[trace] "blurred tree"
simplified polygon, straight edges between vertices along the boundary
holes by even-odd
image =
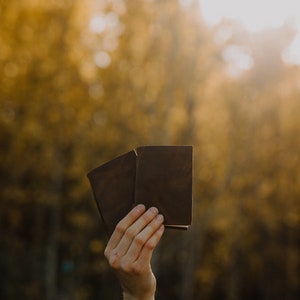
[[[287,142],[299,129],[299,125],[291,119],[287,122],[293,125],[287,130],[286,124],[287,120],[286,115],[290,115],[296,109],[294,99],[299,90],[293,78],[299,70],[284,65],[281,56],[287,41],[291,39],[289,27],[252,35],[243,32],[239,29],[238,35],[228,42],[237,45],[248,48],[254,62],[252,69],[239,78],[231,79],[224,77],[215,90],[208,96],[207,109],[214,117],[212,141],[207,140],[204,144],[209,151],[202,153],[211,159],[213,169],[212,178],[213,188],[211,214],[206,230],[203,255],[197,272],[199,296],[209,299],[254,299],[280,299],[284,298],[295,299],[299,296],[299,282],[295,283],[295,264],[299,267],[299,260],[295,259],[295,254],[299,245],[296,239],[291,239],[299,230],[299,206],[295,203],[298,191],[292,195],[288,191],[292,188],[282,184],[290,177],[285,173],[290,171],[297,177],[298,162],[293,161],[294,173],[289,166],[290,151],[298,151],[298,145]],[[287,225],[292,214],[294,218],[293,229]],[[268,61],[262,55],[267,48]],[[201,177],[206,175],[205,167],[201,173]],[[293,191],[297,189],[297,184],[293,184]],[[212,102],[217,100],[217,106]],[[292,270],[293,276],[288,275]],[[214,167],[213,162],[218,164]]]
[[[5,231],[1,235],[1,244],[5,245],[1,257],[4,272],[1,284],[4,298],[16,298],[20,297],[39,298],[42,294],[48,299],[56,299],[59,293],[64,293],[64,275],[61,269],[64,264],[64,259],[73,263],[80,258],[85,261],[84,254],[93,233],[89,232],[93,223],[90,217],[90,206],[81,200],[87,194],[87,184],[83,179],[88,164],[87,155],[82,149],[88,149],[88,141],[85,137],[95,105],[89,96],[89,83],[83,80],[74,55],[84,57],[87,53],[77,47],[77,53],[74,53],[73,46],[79,36],[80,29],[74,21],[80,9],[75,1],[44,3],[37,1],[12,1],[1,5],[2,24],[1,29],[1,97],[1,161],[1,222]],[[74,281],[68,292],[77,287]],[[24,277],[24,271],[31,269],[30,273]],[[14,265],[8,258],[19,261]],[[74,242],[70,233],[76,233]],[[79,242],[85,247],[77,247]],[[82,269],[76,269],[79,275]],[[21,288],[15,289],[15,284]],[[65,255],[60,255],[61,250]]]
[[[85,175],[88,170],[125,151],[142,144],[191,144],[195,145],[194,200],[194,222],[188,232],[167,231],[154,258],[154,265],[159,285],[157,299],[299,299],[299,271],[300,186],[299,177],[299,68],[283,64],[281,54],[294,33],[287,27],[250,35],[239,26],[226,23],[231,32],[228,38],[217,39],[222,28],[207,28],[202,22],[197,1],[161,1],[155,0],[133,1],[114,0],[100,1],[12,1],[0,2],[1,25],[0,30],[0,156],[1,188],[0,227],[0,297],[4,299],[28,298],[33,299],[111,299],[115,290],[114,281],[102,254],[106,241]],[[231,45],[246,52],[252,64],[248,70],[233,78],[227,72],[226,52]]]

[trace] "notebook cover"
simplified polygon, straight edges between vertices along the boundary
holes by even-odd
[[[134,205],[142,203],[148,208],[155,205],[163,215],[165,219],[164,223],[166,227],[182,228],[186,228],[191,224],[192,216],[192,170],[193,150],[192,146],[143,146],[131,151],[112,160],[92,170],[88,175],[95,199],[108,236],[110,237],[118,222],[131,210]]]
[[[110,237],[119,221],[132,209],[134,198],[134,193],[136,166],[136,155],[134,151],[130,151],[96,168],[87,174],[88,176],[101,217],[104,224],[107,235]]]
[[[193,152],[192,146],[145,146],[136,149],[137,155],[137,166],[135,186],[135,204],[143,203],[146,207],[155,206],[163,214],[165,221],[165,226],[187,226],[191,224],[192,218],[192,170]]]

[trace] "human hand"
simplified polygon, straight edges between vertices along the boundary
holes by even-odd
[[[145,205],[138,205],[129,212],[117,225],[107,245],[104,253],[111,267],[114,271],[122,286],[124,299],[129,300],[153,300],[156,288],[156,280],[151,268],[151,259],[153,252],[159,241],[164,231],[163,216],[158,212],[157,208],[153,207],[145,211]]]

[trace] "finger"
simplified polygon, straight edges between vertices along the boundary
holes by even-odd
[[[147,225],[133,240],[126,254],[126,256],[130,258],[131,261],[135,261],[137,259],[141,252],[144,246],[148,243],[151,238],[160,228],[162,224],[164,219],[162,215],[159,214]],[[152,241],[150,241],[150,244],[152,244]]]
[[[140,240],[141,243],[144,238],[145,233],[143,233],[144,228],[146,228],[150,227],[150,231],[153,226],[155,225],[149,225],[156,219],[158,212],[157,208],[153,207],[151,207],[130,226],[123,235],[120,241],[114,250],[119,254],[117,255],[121,256],[125,255],[128,250],[131,246],[134,241],[139,240]],[[144,242],[153,234],[153,230],[152,228],[152,233],[147,235],[146,234],[146,238]],[[135,261],[135,257],[132,261]]]
[[[106,255],[108,253],[118,245],[124,234],[128,228],[129,227],[143,214],[145,210],[145,206],[140,204],[139,204],[132,209],[117,225],[112,235],[109,240],[105,250]]]
[[[138,258],[136,261],[137,264],[145,264],[145,262],[151,263],[150,262],[151,258],[154,250],[157,245],[159,242],[164,232],[164,228],[165,229],[164,225],[161,225],[158,229],[150,238],[146,243],[142,249]]]

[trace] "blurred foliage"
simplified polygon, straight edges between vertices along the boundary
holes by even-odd
[[[0,144],[1,199],[0,206],[0,299],[112,299],[117,285],[102,255],[106,240],[86,176],[88,170],[140,144],[193,144],[195,150],[194,169],[194,222],[188,232],[167,231],[153,259],[153,265],[158,278],[158,299],[300,299],[300,139],[300,67],[284,64],[280,56],[295,34],[289,26],[250,34],[237,24],[223,23],[211,29],[202,22],[201,13],[196,1],[120,0],[67,0],[61,1],[11,0],[0,2]],[[228,76],[228,64],[223,60],[224,52],[231,44],[247,50],[253,61],[252,67],[235,77]],[[230,35],[221,34],[225,28]]]

